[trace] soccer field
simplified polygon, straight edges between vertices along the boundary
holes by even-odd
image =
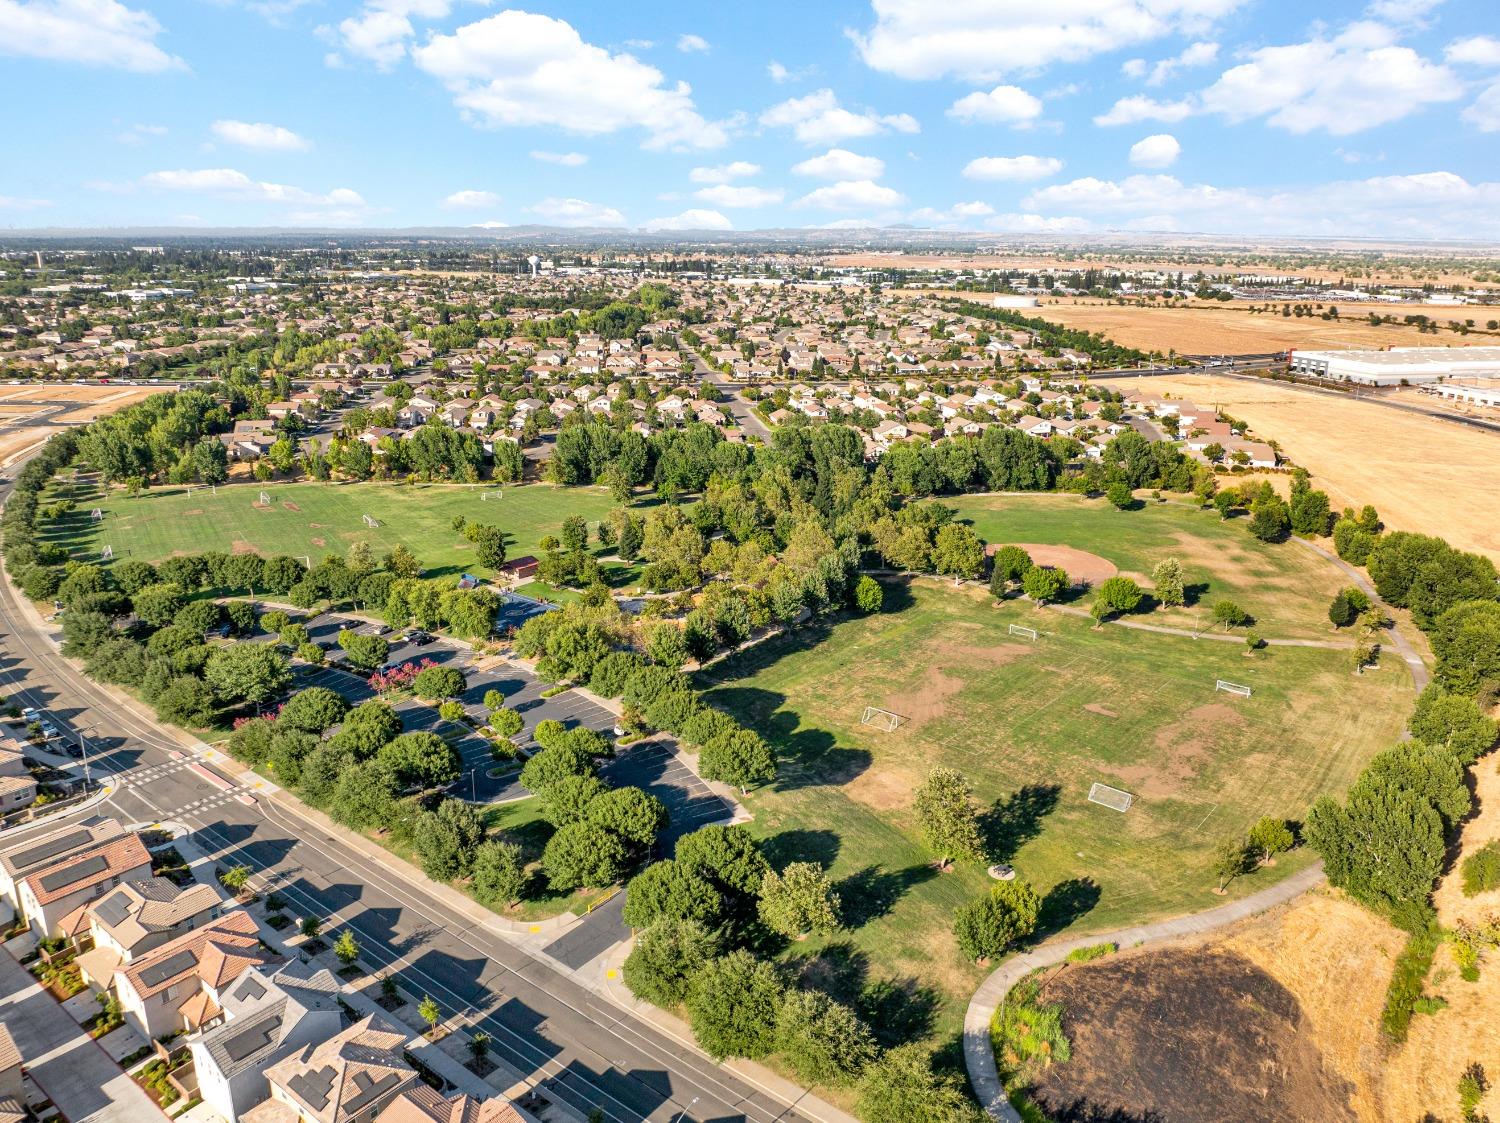
[[[118,560],[127,557],[153,562],[177,554],[218,550],[317,558],[329,553],[344,554],[355,541],[367,541],[378,556],[402,542],[436,575],[474,566],[474,548],[451,523],[457,515],[505,529],[509,557],[540,553],[540,539],[558,532],[565,517],[578,513],[595,525],[616,503],[603,488],[560,488],[542,483],[499,488],[440,485],[285,483],[224,485],[214,489],[157,488],[132,498],[116,491],[103,496],[83,488],[73,497],[66,482],[54,485],[58,496],[76,498],[77,509],[53,523],[42,522],[45,538],[60,542],[80,557],[95,558],[106,544]],[[97,507],[105,517],[94,521],[90,512]],[[374,529],[365,524],[365,514],[379,523]],[[263,491],[270,505],[258,502]]]
[[[1397,658],[1370,675],[1351,675],[1346,651],[1272,647],[1245,658],[1240,645],[1104,627],[1017,601],[996,605],[985,592],[920,583],[887,589],[891,612],[839,622],[825,634],[773,641],[714,669],[710,700],[775,741],[784,761],[777,782],[748,796],[755,831],[780,858],[827,861],[855,913],[842,939],[867,956],[875,974],[918,980],[948,997],[944,1010],[954,1017],[982,972],[960,958],[951,934],[953,911],[989,885],[981,866],[936,874],[911,809],[913,793],[934,765],[953,766],[971,780],[994,860],[1011,862],[1045,897],[1044,930],[1096,930],[1213,906],[1211,856],[1217,841],[1242,835],[1263,814],[1300,819],[1317,795],[1343,792],[1368,757],[1397,741],[1413,700],[1410,678]],[[1230,894],[1250,893],[1312,860],[1304,851],[1234,883]],[[1123,814],[1086,800],[1094,781],[1131,791],[1135,804]],[[860,723],[865,706],[883,707],[904,717],[894,733]],[[1253,686],[1250,699],[1214,692],[1219,678]],[[1010,623],[1041,631],[1034,643],[1008,633]]]

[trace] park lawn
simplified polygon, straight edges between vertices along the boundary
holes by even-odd
[[[1153,567],[1171,556],[1181,561],[1191,604],[1181,609],[1155,608],[1147,618],[1153,623],[1193,629],[1210,628],[1212,607],[1219,599],[1231,599],[1255,618],[1251,628],[1263,637],[1330,638],[1332,629],[1325,612],[1336,591],[1352,583],[1339,569],[1295,541],[1268,545],[1250,535],[1246,517],[1221,520],[1217,512],[1182,501],[1156,502],[1148,498],[1136,510],[1116,511],[1107,501],[1068,494],[1041,494],[1020,496],[963,496],[946,500],[987,544],[1034,543],[1072,547],[1102,556],[1150,590]]]
[[[502,527],[508,533],[508,557],[539,555],[541,538],[558,534],[565,516],[580,514],[594,527],[616,503],[605,488],[562,488],[547,484],[505,486],[500,501],[480,499],[497,489],[487,486],[362,483],[237,483],[206,489],[159,488],[133,498],[114,490],[102,495],[91,486],[72,493],[68,482],[58,482],[55,495],[76,499],[77,509],[53,523],[42,522],[43,537],[91,559],[108,543],[117,559],[129,557],[154,562],[176,554],[219,550],[318,558],[329,553],[344,554],[355,541],[367,541],[378,556],[403,543],[426,565],[430,577],[457,573],[475,566],[474,549],[451,524],[456,515]],[[262,490],[271,498],[270,508],[257,505]],[[380,524],[374,530],[363,523],[367,513]],[[90,518],[95,506],[105,514],[101,521]]]
[[[817,955],[827,942],[833,958],[864,964],[872,978],[894,979],[936,1003],[935,1033],[950,1037],[983,970],[961,959],[951,935],[952,912],[991,884],[979,866],[936,873],[910,810],[913,794],[930,767],[947,764],[968,776],[983,812],[991,859],[1009,862],[1045,896],[1043,933],[1099,931],[1219,904],[1209,871],[1213,846],[1266,814],[1301,819],[1316,796],[1342,792],[1372,754],[1396,742],[1414,698],[1409,676],[1398,658],[1364,677],[1352,675],[1345,652],[1296,648],[1264,649],[1248,659],[1239,645],[1106,627],[1019,601],[996,603],[984,591],[923,582],[887,586],[887,613],[838,621],[821,634],[806,630],[771,641],[713,669],[707,698],[775,742],[783,762],[776,782],[747,796],[754,830],[777,862],[814,858],[829,867],[843,898],[849,931],[792,946],[794,956]],[[1233,883],[1231,897],[1253,892],[1313,860],[1301,852]],[[1123,814],[1087,801],[1095,780],[1135,793],[1135,806]],[[888,708],[907,717],[894,733],[860,723],[866,705]],[[1214,691],[1219,677],[1253,686],[1249,700]],[[1010,622],[1040,629],[1035,645],[1006,634]]]

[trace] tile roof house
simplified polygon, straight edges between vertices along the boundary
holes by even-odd
[[[325,1123],[370,1123],[390,1101],[417,1082],[417,1074],[402,1057],[408,1033],[380,1015],[372,1015],[319,1044],[307,1046],[268,1068],[265,1074],[271,1088],[271,1100],[245,1117],[245,1123],[262,1123],[280,1118]],[[291,1114],[275,1115],[276,1108],[290,1109]]]
[[[235,909],[206,926],[187,933],[159,947],[150,954],[121,967],[115,974],[115,988],[127,1022],[151,1039],[177,1030],[194,1029],[221,1014],[220,995],[247,970],[277,960],[261,946],[255,921],[244,910]]]
[[[105,990],[112,986],[114,971],[187,932],[215,920],[221,913],[224,903],[215,887],[201,882],[182,889],[166,878],[152,877],[141,881],[127,883],[100,899],[84,905],[62,921],[66,935],[93,945],[76,959],[86,981]]]
[[[526,1118],[508,1101],[501,1096],[481,1101],[463,1093],[450,1099],[423,1083],[417,1083],[397,1095],[375,1118],[375,1123],[525,1123]]]
[[[152,875],[149,854],[136,834],[127,834],[82,851],[26,875],[18,884],[19,911],[38,932],[53,935],[60,929],[62,920],[80,906],[108,892],[125,881],[149,879]]]
[[[19,743],[7,738],[0,741],[0,814],[21,810],[33,804],[37,795],[37,784],[25,765],[23,749]]]
[[[26,1107],[25,1090],[23,1084],[22,1058],[9,1031],[0,1023],[0,1123],[23,1123],[32,1117]]]
[[[193,1059],[193,1076],[199,1097],[223,1119],[232,1123],[271,1094],[265,1070],[289,1055],[338,1034],[342,1017],[338,1002],[340,983],[328,969],[295,961],[275,969],[257,968],[247,971],[221,995],[221,1013],[184,1041]]]
[[[77,853],[123,835],[123,829],[118,820],[106,817],[88,819],[40,838],[30,836],[0,848],[0,897],[15,907],[17,900],[17,883],[25,876]]]

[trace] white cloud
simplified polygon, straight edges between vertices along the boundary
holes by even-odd
[[[1071,233],[1089,229],[1091,224],[1084,218],[1073,216],[1045,216],[1033,213],[1003,213],[990,218],[983,224],[987,229],[1001,232],[1022,233]]]
[[[735,161],[719,166],[702,166],[693,168],[689,174],[689,178],[693,183],[708,184],[721,184],[730,182],[737,178],[744,178],[758,174],[762,170],[759,165],[746,161]]]
[[[1063,161],[1054,157],[1043,157],[1032,155],[1023,155],[1012,157],[981,157],[970,161],[961,172],[965,178],[983,180],[1021,181],[1044,178],[1054,175],[1062,169]]]
[[[1484,133],[1500,132],[1500,82],[1496,82],[1481,93],[1474,103],[1465,109],[1462,115],[1464,119]]]
[[[710,45],[707,40],[696,34],[685,33],[679,36],[676,42],[676,47],[678,51],[686,53],[701,52],[706,52],[710,50]]]
[[[144,143],[150,138],[167,135],[168,130],[165,126],[135,123],[115,136],[116,141],[123,144],[136,145]]]
[[[576,152],[560,153],[540,150],[533,150],[529,153],[531,158],[540,162],[549,163],[570,167],[577,167],[586,164],[590,158],[585,154]]]
[[[906,114],[881,115],[869,110],[854,112],[841,107],[833,91],[826,88],[802,97],[790,99],[771,107],[760,115],[760,124],[772,127],[790,127],[798,140],[809,145],[833,144],[839,141],[890,132],[917,133],[921,129],[914,118]]]
[[[1151,69],[1146,81],[1148,85],[1157,86],[1164,84],[1177,70],[1208,65],[1216,60],[1220,47],[1216,42],[1200,41],[1190,45],[1177,56],[1159,61]]]
[[[528,209],[550,225],[573,227],[614,227],[628,225],[624,216],[618,209],[575,198],[554,198],[546,198]]]
[[[720,206],[732,208],[746,208],[761,207],[781,202],[785,193],[780,189],[771,189],[750,185],[718,184],[697,190],[695,198]]]
[[[1304,43],[1261,48],[1251,53],[1248,61],[1228,70],[1200,96],[1203,109],[1235,122],[1265,115],[1270,124],[1298,134],[1320,130],[1340,137],[1400,119],[1431,104],[1455,100],[1462,95],[1462,84],[1445,66],[1428,61],[1411,48],[1396,44],[1393,30],[1374,23],[1356,23],[1331,39],[1318,37]]]
[[[291,206],[299,209],[288,213],[291,221],[322,221],[344,223],[360,221],[372,211],[360,194],[349,188],[337,188],[325,194],[309,191],[300,187],[253,180],[243,172],[227,168],[211,169],[180,169],[156,171],[142,177],[139,185],[151,189],[197,193],[236,203],[256,203]]]
[[[1485,35],[1480,35],[1457,40],[1449,44],[1445,50],[1445,58],[1449,63],[1487,67],[1500,67],[1500,39]]]
[[[232,120],[218,120],[211,125],[211,132],[220,140],[247,148],[270,151],[303,151],[312,148],[312,142],[285,127],[264,123],[250,123]]]
[[[900,192],[869,180],[852,180],[830,184],[815,189],[795,202],[797,207],[814,207],[831,210],[854,210],[874,208],[893,208],[905,202],[905,198]]]
[[[1033,95],[1015,85],[1000,85],[987,92],[977,91],[962,97],[949,108],[948,115],[967,122],[1002,123],[1031,123],[1042,113],[1043,103]]]
[[[167,53],[155,42],[163,27],[147,12],[129,8],[116,0],[0,0],[0,54],[112,67],[146,73],[187,68],[181,59]]]
[[[1130,78],[1140,78],[1146,76],[1148,69],[1148,64],[1144,58],[1132,58],[1121,64],[1121,73]]]
[[[416,34],[410,17],[438,19],[449,15],[452,5],[451,0],[365,0],[364,6],[358,13],[340,22],[336,30],[326,27],[318,29],[320,34],[353,55],[372,63],[379,69],[389,69],[406,56],[409,42]],[[332,65],[340,65],[343,61],[336,54],[327,60]]]
[[[1240,7],[1246,0],[1057,0],[1043,5],[1030,0],[948,0],[940,5],[927,0],[872,0],[876,22],[867,34],[851,34],[866,64],[907,79],[929,79],[948,76],[990,81],[1007,73],[1039,71],[1055,63],[1083,61],[1104,53],[1178,33],[1200,34],[1214,21]]]
[[[885,173],[885,162],[877,157],[861,155],[842,148],[831,148],[822,155],[799,162],[790,169],[795,174],[833,180],[877,180]]]
[[[508,228],[510,224],[496,220],[489,220],[479,223],[471,224],[469,228],[474,229],[501,229]]]
[[[1155,134],[1142,139],[1132,146],[1129,153],[1130,162],[1137,167],[1157,169],[1166,168],[1175,163],[1181,153],[1181,144],[1171,134]]]
[[[661,231],[732,230],[732,223],[727,217],[716,211],[705,209],[690,209],[674,216],[650,219],[645,225],[645,229],[652,232]]]
[[[1451,238],[1457,229],[1472,237],[1500,237],[1500,182],[1472,184],[1456,174],[1442,171],[1309,185],[1283,191],[1185,184],[1170,175],[1134,175],[1119,181],[1086,178],[1040,188],[1023,200],[1022,206],[1040,213],[1054,210],[1106,216],[1115,224],[1185,229],[1211,233],[1436,238]]]
[[[1194,103],[1189,100],[1163,102],[1141,95],[1135,95],[1117,100],[1108,112],[1093,117],[1094,124],[1100,126],[1113,126],[1139,123],[1145,121],[1178,122],[1193,114],[1195,110]]]
[[[18,210],[23,211],[39,209],[55,205],[49,200],[30,198],[24,198],[0,195],[0,210]]]
[[[467,189],[454,192],[443,199],[441,205],[448,209],[480,209],[497,205],[501,202],[501,198],[498,194],[486,190]]]
[[[442,81],[454,95],[455,103],[469,119],[484,125],[556,128],[593,136],[637,127],[647,132],[646,148],[674,150],[718,148],[729,140],[725,125],[707,121],[697,112],[687,83],[668,85],[661,71],[625,53],[615,54],[589,43],[566,21],[523,11],[508,10],[459,28],[451,34],[436,34],[411,53],[418,66]]]
[[[972,219],[994,215],[994,208],[983,201],[959,202],[945,211],[929,207],[920,208],[908,215],[908,220],[917,224],[944,226],[964,225],[973,226]]]
[[[1373,18],[1399,24],[1422,24],[1426,17],[1445,0],[1372,0],[1365,11],[1367,15]]]

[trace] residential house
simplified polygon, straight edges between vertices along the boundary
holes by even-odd
[[[318,1044],[306,1046],[266,1069],[272,1098],[245,1116],[245,1123],[371,1123],[389,1102],[418,1082],[418,1075],[402,1056],[408,1033],[380,1015],[372,1015]]]
[[[22,1059],[9,1030],[0,1022],[0,1123],[23,1123],[33,1117],[26,1107]],[[496,1116],[495,1121],[505,1120],[505,1116]]]
[[[420,395],[414,395],[396,412],[397,423],[404,428],[411,428],[425,423],[438,410],[438,403],[433,399]]]
[[[463,1093],[450,1099],[421,1082],[408,1087],[391,1100],[375,1119],[375,1123],[525,1123],[526,1119],[510,1102],[500,1096],[481,1101]]]
[[[122,836],[124,832],[118,820],[106,817],[89,818],[43,837],[29,835],[0,849],[0,897],[15,908],[18,902],[17,891],[18,883],[29,874],[56,864],[62,860]]]
[[[224,903],[215,887],[201,882],[184,888],[165,878],[153,877],[138,882],[128,882],[104,897],[82,906],[63,921],[64,935],[88,947],[76,958],[85,980],[101,989],[110,989],[115,971],[187,932],[203,926],[221,915]]]
[[[149,879],[152,875],[150,857],[138,835],[132,832],[74,854],[28,874],[20,880],[17,889],[19,911],[39,934],[51,936],[58,932],[62,920],[77,908],[128,881]]]
[[[21,743],[6,737],[0,740],[0,815],[22,810],[35,802],[38,786],[25,764],[24,750]]]

